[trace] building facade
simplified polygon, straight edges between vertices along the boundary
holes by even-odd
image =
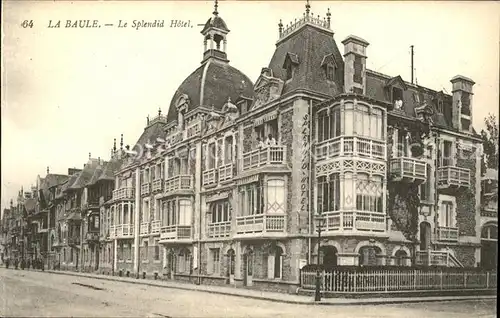
[[[318,261],[329,266],[389,266],[430,265],[463,267],[496,266],[496,260],[487,256],[496,251],[497,228],[496,191],[489,189],[497,182],[492,171],[481,181],[482,143],[471,124],[474,113],[473,80],[459,75],[451,79],[452,95],[404,81],[400,76],[390,76],[366,69],[369,42],[357,36],[349,36],[338,46],[331,28],[329,11],[324,19],[313,17],[308,3],[303,16],[285,28],[280,22],[275,52],[254,83],[242,72],[230,65],[226,51],[229,29],[216,8],[201,32],[204,48],[201,65],[183,81],[173,96],[167,113],[148,120],[142,134],[133,147],[123,146],[123,136],[117,151],[116,142],[109,162],[91,159],[82,170],[69,171],[67,179],[49,186],[50,198],[47,208],[54,213],[54,228],[50,230],[49,248],[60,268],[75,269],[118,275],[180,280],[206,284],[229,284],[273,290],[295,290],[299,284],[301,267]],[[321,227],[321,240],[316,239]]]

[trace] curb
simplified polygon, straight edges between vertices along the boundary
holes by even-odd
[[[113,276],[94,276],[83,274],[74,274],[70,272],[44,271],[42,273],[80,277],[109,281],[156,287],[198,292],[203,293],[210,293],[228,296],[267,301],[272,302],[292,304],[305,305],[330,306],[341,306],[364,305],[385,305],[409,303],[443,302],[448,301],[484,300],[497,299],[496,295],[474,296],[445,296],[446,298],[431,297],[427,298],[422,297],[417,299],[406,298],[402,299],[395,299],[387,298],[383,300],[363,300],[359,299],[350,301],[342,301],[330,302],[326,301],[320,302],[316,302],[312,300],[306,300],[302,301],[298,300],[292,300],[280,299],[254,295],[247,295],[222,291],[198,289],[188,287],[176,286],[172,286],[150,283],[143,280],[134,281],[130,280],[122,280],[113,278]]]

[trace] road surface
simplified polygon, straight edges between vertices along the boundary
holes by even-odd
[[[163,317],[281,317],[321,318],[342,317],[360,318],[365,317],[391,317],[398,318],[451,317],[455,318],[486,317],[496,317],[496,300],[439,302],[390,305],[330,306],[298,305],[265,301],[193,291],[187,291],[88,278],[29,271],[0,268],[0,316],[15,317]]]

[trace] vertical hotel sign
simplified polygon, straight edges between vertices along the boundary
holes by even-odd
[[[302,215],[309,213],[310,182],[309,181],[310,176],[309,172],[310,168],[310,127],[310,121],[309,106],[308,108],[308,112],[303,115],[302,122],[301,132],[302,138],[301,142],[302,144],[301,165],[300,188],[300,211]]]

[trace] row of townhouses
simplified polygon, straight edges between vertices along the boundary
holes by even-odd
[[[205,284],[232,284],[284,291],[298,285],[301,267],[318,261],[329,266],[394,266],[427,265],[496,268],[497,220],[497,172],[490,169],[481,173],[482,143],[471,124],[474,115],[473,80],[459,75],[451,78],[451,95],[404,81],[401,76],[388,76],[366,68],[369,42],[357,36],[348,36],[339,48],[332,32],[330,11],[322,18],[313,16],[307,3],[304,15],[285,27],[280,23],[275,52],[255,83],[229,63],[226,51],[229,29],[216,8],[201,32],[204,48],[201,65],[185,79],[176,91],[165,114],[148,119],[142,134],[133,146],[124,146],[122,134],[119,146],[114,145],[109,160],[90,158],[81,169],[70,169],[63,175],[49,173],[44,177],[38,177],[30,192],[22,190],[2,216],[3,258],[41,258],[50,269],[89,271],[117,275],[181,280]]]

